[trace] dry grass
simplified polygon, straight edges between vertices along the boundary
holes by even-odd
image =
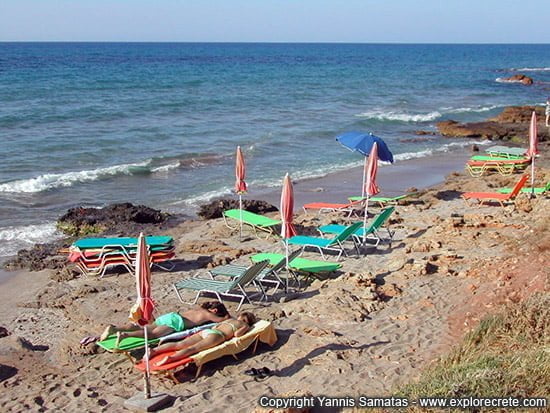
[[[550,390],[550,293],[540,293],[533,296],[523,303],[510,305],[500,314],[485,318],[474,331],[468,334],[460,345],[448,356],[442,359],[433,367],[425,372],[418,383],[410,384],[400,389],[397,395],[414,399],[427,396],[450,397],[466,397],[470,396],[485,397],[548,397]]]

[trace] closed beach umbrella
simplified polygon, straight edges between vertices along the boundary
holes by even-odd
[[[283,185],[280,203],[280,211],[282,223],[281,230],[281,236],[285,244],[286,262],[287,271],[289,266],[288,257],[288,244],[287,239],[297,234],[292,222],[293,218],[294,201],[293,188],[289,174],[287,173],[283,181]],[[288,289],[288,277],[287,280],[287,284],[286,288]]]
[[[538,153],[538,140],[537,133],[538,135],[536,114],[533,110],[532,114],[529,131],[529,146],[527,154],[531,159],[531,196],[534,197],[534,176],[535,158]]]
[[[370,153],[375,142],[377,145],[377,149],[378,157],[381,161],[393,163],[393,155],[387,146],[383,139],[370,133],[354,132],[347,132],[337,136],[336,140],[345,147],[355,152],[361,153],[365,157],[369,156]],[[366,173],[366,166],[363,173],[362,192],[362,197],[365,197]]]
[[[153,316],[155,305],[151,297],[151,282],[150,259],[144,235],[141,232],[138,239],[138,244],[136,260],[136,270],[135,274],[136,278],[137,300],[132,308],[129,316],[130,320],[144,327],[145,351],[145,359],[146,365],[145,378],[145,398],[150,398],[149,372],[148,347],[148,332],[146,327],[150,322],[154,321]]]
[[[246,167],[243,154],[240,146],[237,146],[236,156],[235,175],[236,175],[235,190],[239,197],[240,223],[240,237],[242,240],[242,194],[247,192],[247,186],[245,181]]]
[[[380,192],[379,188],[376,183],[376,179],[378,159],[378,149],[377,151],[378,144],[375,142],[372,146],[371,152],[366,160],[364,175],[366,176],[366,180],[364,188],[364,192],[366,196],[365,206],[364,221],[364,229],[363,242],[365,241],[366,233],[366,224],[368,212],[368,207],[369,197],[377,194]]]

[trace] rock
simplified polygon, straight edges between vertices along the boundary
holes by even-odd
[[[532,85],[533,83],[533,79],[525,75],[521,74],[517,74],[507,78],[503,78],[502,81],[514,83],[520,83],[526,85]]]
[[[538,136],[540,141],[546,141],[550,139],[550,135],[548,129],[543,127],[544,113],[544,108],[540,106],[523,106],[519,107],[507,107],[497,116],[482,122],[464,123],[464,124],[451,120],[439,122],[436,125],[441,135],[451,137],[478,138],[483,138],[493,140],[508,140],[523,144],[527,143],[528,130],[532,112],[535,111],[539,120],[540,124]]]
[[[230,209],[239,209],[239,203],[237,199],[231,199],[225,198],[223,199],[215,200],[207,204],[201,205],[197,215],[204,219],[213,219],[222,217],[223,211]],[[277,211],[276,207],[264,201],[256,200],[243,200],[243,209],[254,213],[261,214]]]
[[[59,253],[60,249],[68,247],[69,244],[64,240],[58,241],[46,244],[35,244],[32,248],[28,249],[19,250],[16,256],[6,261],[3,267],[9,270],[13,270],[26,268],[32,271],[40,271],[47,268],[52,269],[62,269],[65,265],[67,260],[67,256]]]
[[[104,232],[115,233],[120,232],[124,234],[139,232],[136,230],[132,230],[131,227],[139,228],[128,224],[159,224],[163,223],[168,219],[169,215],[158,210],[153,209],[143,205],[134,205],[130,203],[111,204],[103,208],[90,208],[80,207],[69,209],[67,213],[60,218],[57,223],[57,228],[69,235],[76,236],[80,236],[92,233],[97,233]]]
[[[6,337],[7,336],[11,334],[5,327],[1,326],[0,327],[0,338]]]

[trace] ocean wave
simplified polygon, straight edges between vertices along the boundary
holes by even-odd
[[[450,108],[446,108],[446,112],[449,113],[462,113],[481,112],[485,112],[502,107],[503,106],[495,105],[490,105],[492,106],[478,107],[470,107],[456,108],[454,109]]]
[[[534,67],[536,68],[512,68],[508,70],[513,71],[520,71],[529,72],[546,71],[550,71],[550,67],[542,67],[538,68]]]
[[[500,78],[496,78],[495,81],[499,83],[521,83],[521,80],[517,80],[505,78],[498,77]]]
[[[0,228],[0,256],[11,256],[16,254],[19,249],[31,247],[33,244],[54,240],[62,237],[62,234],[57,231],[55,223],[51,223],[14,227],[8,227]]]
[[[0,184],[0,192],[9,193],[35,193],[62,187],[70,187],[77,183],[81,183],[95,181],[104,178],[119,175],[136,175],[147,174],[151,172],[148,166],[149,161],[144,163],[126,164],[118,165],[90,170],[77,171],[60,174],[46,174],[33,178],[13,181]]]
[[[150,169],[151,173],[163,173],[167,172],[171,170],[177,169],[181,167],[181,163],[179,162],[175,162],[177,163],[168,164],[156,167],[153,167]]]
[[[441,117],[443,115],[438,111],[433,111],[429,113],[425,114],[415,114],[401,113],[390,111],[381,111],[369,111],[354,115],[358,117],[383,121],[415,122],[417,123],[433,121]]]

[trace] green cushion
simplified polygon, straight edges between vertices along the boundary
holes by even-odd
[[[314,273],[331,272],[341,268],[342,265],[338,263],[305,259],[306,258],[297,257],[289,263],[290,268],[303,272]],[[252,262],[259,262],[267,259],[273,266],[286,256],[284,254],[274,253],[260,253],[251,257]]]
[[[189,278],[181,281],[175,284],[176,288],[181,289],[188,289],[197,291],[204,290],[216,291],[221,293],[226,292],[233,288],[237,284],[233,281],[223,281],[200,278]]]
[[[470,160],[477,161],[512,161],[523,160],[527,160],[527,158],[523,157],[516,157],[512,158],[508,157],[502,157],[483,155],[475,155],[470,158]]]
[[[395,202],[406,197],[410,195],[411,194],[405,194],[400,196],[392,197],[379,197],[375,196],[369,198],[369,201],[384,203]],[[348,198],[351,201],[357,201],[362,199],[366,199],[365,197],[357,196],[352,196]]]
[[[123,351],[127,351],[141,348],[145,346],[145,339],[140,337],[128,337],[121,340],[118,347],[115,347],[116,335],[112,335],[105,340],[97,342],[97,345],[103,348],[108,351],[113,352],[118,350]],[[154,339],[149,339],[147,344],[155,344],[159,342],[159,337]]]
[[[114,237],[110,238],[86,238],[75,241],[73,246],[83,249],[101,248],[107,245],[113,245],[127,247],[132,246],[137,248],[137,238],[127,237]],[[146,241],[147,245],[152,246],[165,245],[173,242],[173,238],[170,236],[147,236]]]
[[[253,226],[262,227],[268,227],[280,224],[282,222],[279,220],[275,220],[265,216],[250,212],[250,211],[235,209],[224,211],[224,216],[240,221],[242,215],[242,222]]]
[[[295,236],[288,239],[287,242],[292,245],[308,245],[320,247],[322,248],[330,246],[334,241],[334,239],[327,239],[315,237],[305,236]]]

